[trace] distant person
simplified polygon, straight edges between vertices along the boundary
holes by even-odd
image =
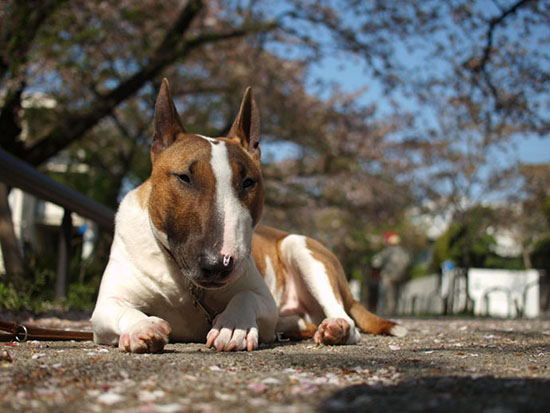
[[[409,255],[400,244],[400,238],[394,231],[389,231],[384,234],[384,240],[386,247],[372,258],[372,266],[380,269],[380,276],[381,280],[379,284],[378,304],[377,309],[380,315],[390,316],[395,314],[397,303],[398,293],[400,285],[405,281],[407,268],[410,262]]]

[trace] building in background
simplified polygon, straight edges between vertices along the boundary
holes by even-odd
[[[18,239],[21,251],[27,251],[43,255],[57,257],[60,229],[64,211],[62,207],[39,199],[14,187],[10,192],[9,198],[10,206],[15,233]],[[97,232],[96,224],[92,221],[81,217],[77,213],[72,213],[73,233],[73,247],[81,247],[80,257],[84,260],[89,259],[92,255]],[[5,273],[4,264],[0,249],[0,273]]]

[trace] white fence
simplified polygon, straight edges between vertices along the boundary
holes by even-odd
[[[442,314],[444,311],[444,300],[440,292],[440,276],[435,274],[421,278],[412,280],[406,283],[401,289],[398,304],[397,312],[401,314]]]
[[[529,318],[538,317],[540,308],[539,297],[539,274],[537,270],[519,271],[511,271],[484,269],[471,269],[468,273],[468,293],[474,304],[474,315],[488,315],[500,317],[517,317],[521,316]]]
[[[420,314],[424,313],[443,314],[446,308],[448,314],[459,313],[471,309],[475,315],[483,315],[497,317],[524,317],[531,318],[538,317],[540,312],[539,272],[535,270],[517,271],[494,269],[481,269],[473,268],[468,270],[467,274],[460,270],[445,271],[442,276],[434,275],[410,281],[403,286],[400,296],[398,311],[402,314]]]

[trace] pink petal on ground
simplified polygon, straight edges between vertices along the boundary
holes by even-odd
[[[268,388],[266,384],[255,382],[253,382],[248,385],[248,387],[249,389],[257,393],[264,393],[266,392]]]

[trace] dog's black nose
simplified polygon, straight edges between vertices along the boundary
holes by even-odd
[[[232,270],[234,261],[232,257],[215,254],[202,254],[199,258],[199,265],[203,273],[206,278],[217,279],[222,280],[229,276]]]

